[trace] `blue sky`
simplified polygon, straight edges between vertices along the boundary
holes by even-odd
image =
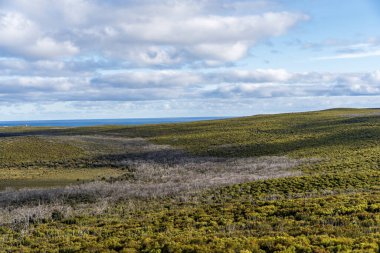
[[[249,0],[230,1],[226,0],[166,0],[162,1],[144,0],[112,1],[90,0],[22,0],[0,1],[0,120],[154,117],[199,116],[232,116],[313,110],[337,107],[380,107],[380,2],[376,0]]]

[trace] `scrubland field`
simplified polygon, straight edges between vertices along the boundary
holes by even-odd
[[[111,126],[76,128],[0,128],[0,252],[267,252],[380,252],[380,109],[335,109],[315,112],[258,116],[188,123],[138,126]]]

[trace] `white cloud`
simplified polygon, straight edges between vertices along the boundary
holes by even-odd
[[[323,56],[312,58],[312,60],[338,60],[340,59],[345,60],[356,59],[361,58],[376,57],[380,56],[380,42],[377,40],[372,38],[362,42],[358,43],[352,43],[344,42],[329,44],[327,42],[319,44],[319,47],[324,48],[330,48],[334,49],[335,53],[331,55]]]
[[[44,99],[51,100],[55,100],[56,96],[55,92],[66,92],[75,91],[75,88],[80,87],[80,89],[84,89],[88,88],[86,84],[86,80],[79,78],[55,77],[27,76],[13,76],[11,77],[4,77],[0,79],[0,93],[2,96],[10,98],[13,100],[16,98],[12,97],[16,94],[20,94],[22,98],[17,98],[20,100],[37,99],[40,97]],[[29,97],[30,94],[33,94],[33,97]],[[6,101],[5,97],[3,101]]]
[[[232,44],[202,44],[192,47],[191,51],[200,58],[204,58],[209,61],[224,62],[233,62],[238,60],[244,57],[247,53],[249,45],[245,43],[241,42],[237,42]]]
[[[291,73],[284,70],[276,70],[270,69],[268,70],[242,71],[228,72],[220,75],[216,74],[211,76],[219,76],[223,79],[218,79],[214,80],[218,84],[204,93],[205,97],[241,98],[249,98],[292,97],[301,97],[312,96],[316,97],[325,96],[357,96],[362,95],[373,96],[380,95],[380,88],[379,71],[368,73]]]
[[[43,60],[39,60],[34,63],[34,67],[35,66],[40,69],[42,69],[48,71],[50,70],[51,71],[63,70],[65,67],[65,66],[64,62],[59,61]]]
[[[133,1],[115,1],[105,2],[101,1],[67,0],[58,1],[46,0],[37,0],[32,2],[24,0],[15,0],[10,2],[0,2],[0,8],[4,9],[2,34],[9,34],[8,38],[0,40],[0,45],[13,55],[41,58],[53,58],[65,56],[73,56],[80,53],[84,55],[95,54],[110,58],[129,61],[131,65],[146,66],[177,66],[204,63],[208,65],[218,65],[228,62],[234,62],[246,56],[249,49],[260,41],[284,34],[299,22],[308,18],[304,15],[296,13],[284,12],[239,13],[234,11],[246,5],[246,1],[233,3],[213,1],[163,1],[158,5],[156,1],[145,0],[137,2]],[[227,4],[235,7],[230,11],[219,7]],[[255,6],[263,6],[259,1]],[[17,45],[13,45],[13,41],[19,41]]]
[[[68,41],[59,42],[48,36],[44,35],[40,27],[32,21],[28,19],[21,14],[16,12],[7,12],[5,13],[0,13],[0,34],[3,34],[0,38],[0,48],[9,53],[17,56],[21,56],[37,58],[52,58],[66,56],[71,56],[79,52],[79,50],[72,42]]]
[[[359,52],[349,53],[333,55],[334,56],[325,56],[313,58],[315,60],[327,60],[346,59],[351,59],[360,58],[375,57],[380,56],[380,50],[373,50],[375,51]]]
[[[92,82],[95,86],[102,87],[119,87],[140,89],[143,88],[154,88],[158,87],[165,88],[169,88],[182,87],[192,85],[199,85],[203,82],[203,78],[200,74],[182,71],[163,70],[161,71],[131,71],[114,74],[106,74],[92,80]]]
[[[74,76],[9,76],[0,78],[0,92],[2,101],[95,101],[151,101],[173,99],[199,99],[222,98],[227,99],[293,97],[304,97],[311,96],[318,97],[341,96],[380,96],[380,88],[379,71],[364,73],[295,73],[280,69],[258,69],[253,71],[231,70],[219,70],[204,72],[200,71],[168,70],[110,71],[99,74],[95,79],[92,75]],[[38,61],[34,65],[41,65],[46,70],[51,67],[59,66],[59,62],[49,61]]]
[[[58,42],[51,38],[47,37],[43,37],[38,39],[31,46],[27,46],[26,48],[26,52],[32,56],[44,58],[55,58],[65,56],[69,56],[77,54],[80,50],[71,42],[70,41]]]
[[[380,70],[376,70],[378,71],[375,71],[369,74],[369,80],[371,80],[373,82],[378,84],[379,86],[380,84]]]
[[[27,41],[33,41],[35,38],[35,34],[39,33],[38,27],[30,20],[26,19],[23,15],[15,12],[10,12],[6,13],[0,13],[0,30],[1,34],[7,36],[1,36],[1,42],[0,40],[1,45],[6,46],[10,46],[14,45],[17,46],[21,45]]]
[[[246,82],[257,83],[280,82],[286,82],[291,80],[295,75],[283,69],[258,69],[251,71],[245,70],[241,70],[227,71],[226,73],[219,75],[220,81],[231,82]]]
[[[136,46],[132,46],[134,47],[130,47],[127,53],[127,58],[135,64],[139,66],[152,66],[150,65],[159,66],[165,66],[177,64],[181,63],[184,60],[174,47],[164,48],[156,46],[142,47]]]
[[[0,58],[0,67],[1,71],[5,71],[8,72],[16,70],[26,70],[28,67],[28,62],[27,62],[24,60],[16,58]]]
[[[134,44],[133,43],[151,44],[159,46],[175,46],[178,51],[184,51],[191,56],[198,60],[228,62],[234,62],[246,56],[249,48],[256,44],[258,41],[283,34],[300,21],[306,19],[305,15],[283,12],[276,13],[267,13],[260,15],[241,16],[237,17],[231,16],[225,16],[207,15],[201,16],[197,13],[192,16],[179,17],[167,16],[154,16],[149,17],[143,14],[137,18],[128,20],[120,25],[113,34],[112,39]]]
[[[260,98],[216,99],[167,100],[164,104],[162,101],[140,101],[136,102],[132,101],[122,102],[107,101],[53,102],[38,103],[32,102],[12,103],[0,102],[0,112],[3,120],[57,119],[114,118],[138,118],[142,116],[152,118],[164,115],[167,117],[180,117],[184,115],[191,116],[238,116],[259,114],[266,113],[275,113],[304,111],[317,110],[342,107],[354,107],[358,108],[371,107],[375,107],[380,108],[380,96],[332,96],[321,99],[318,97],[289,97],[267,98]]]
[[[122,36],[127,36],[137,41],[147,42],[161,44],[197,45],[209,43],[212,44],[224,44],[231,43],[232,45],[238,42],[248,41],[254,43],[261,39],[268,37],[281,35],[298,22],[307,18],[304,15],[284,12],[265,13],[261,15],[241,16],[236,17],[232,16],[224,16],[208,15],[200,16],[197,14],[193,16],[177,17],[172,17],[171,15],[147,16],[142,13],[141,17],[127,20],[120,25],[120,32]]]
[[[58,28],[62,28],[66,25],[77,26],[85,24],[95,12],[102,10],[95,5],[94,6],[95,1],[79,0],[62,0],[58,1],[50,0],[35,0],[31,1],[27,0],[13,0],[11,1],[3,1],[1,4],[3,9],[10,10],[16,10],[24,14],[32,19],[36,22],[44,26],[44,28],[50,31]]]

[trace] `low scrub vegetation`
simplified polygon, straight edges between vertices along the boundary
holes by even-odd
[[[59,248],[66,251],[82,251],[167,252],[187,251],[204,252],[225,252],[229,250],[241,252],[337,252],[342,251],[379,252],[379,173],[371,177],[339,175],[324,177],[296,177],[295,182],[289,183],[287,179],[273,179],[231,186],[184,198],[177,195],[170,198],[126,200],[108,203],[98,201],[96,205],[79,206],[51,205],[37,206],[32,209],[14,209],[20,219],[25,221],[3,227],[3,233],[8,239],[4,245],[8,250],[33,248],[37,251],[48,251],[53,248]],[[82,198],[85,191],[78,191]]]
[[[6,252],[380,252],[380,123],[379,110],[338,109],[317,112],[259,116],[203,122],[123,127],[115,126],[58,129],[48,128],[13,128],[1,129],[0,147],[0,181],[19,180],[25,184],[18,189],[3,188],[0,192],[0,248]],[[55,177],[61,184],[54,184]]]

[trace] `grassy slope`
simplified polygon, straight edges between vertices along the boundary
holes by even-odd
[[[3,244],[3,248],[48,251],[54,251],[59,246],[62,252],[71,252],[89,250],[134,252],[135,250],[146,252],[204,252],[298,252],[379,252],[380,248],[380,144],[380,121],[379,110],[364,110],[338,109],[318,112],[259,116],[215,121],[133,127],[101,127],[58,130],[62,134],[102,134],[131,137],[145,137],[157,143],[173,145],[199,155],[239,157],[271,155],[286,155],[297,158],[319,158],[322,162],[301,166],[306,176],[253,182],[209,191],[188,200],[169,199],[135,202],[133,208],[127,203],[118,203],[104,214],[96,217],[89,216],[45,221],[34,225],[30,233],[24,234],[20,242],[20,233],[18,229],[2,228],[0,232],[7,239]]]
[[[195,154],[207,156],[240,157],[276,155],[285,155],[298,158],[320,158],[326,160],[316,165],[303,169],[309,172],[334,172],[369,170],[378,170],[380,165],[380,110],[358,109],[337,109],[323,111],[302,113],[271,115],[263,115],[250,117],[193,123],[177,124],[154,125],[139,127],[123,127],[93,128],[92,131],[109,134],[133,137],[137,136],[146,137],[159,144],[167,144],[179,147]],[[87,128],[75,131],[91,131]]]
[[[9,137],[4,137],[0,138],[0,178],[0,191],[8,187],[14,188],[35,187],[45,187],[60,186],[107,177],[116,177],[126,173],[118,169],[111,169],[110,166],[94,166],[91,162],[92,156],[77,143],[74,143],[71,139],[55,138],[44,136],[13,136]]]
[[[380,138],[380,110],[356,109],[337,109],[315,112],[257,116],[222,120],[175,124],[168,124],[127,127],[110,126],[100,127],[92,127],[56,130],[47,128],[9,129],[2,129],[4,134],[10,134],[41,133],[45,134],[49,132],[59,134],[102,134],[129,137],[145,137],[159,144],[166,144],[182,148],[194,154],[206,156],[241,157],[275,155],[285,155],[293,157],[321,158],[327,160],[312,168],[316,171],[333,171],[378,169],[380,161],[378,155],[380,151],[380,145],[378,145]],[[60,156],[74,158],[81,155],[81,151],[67,144],[64,149],[57,144],[50,146],[43,143],[32,146],[35,151],[27,155],[41,160],[47,159],[54,160]],[[5,157],[4,151],[0,151],[0,162],[9,161],[9,157]],[[27,142],[21,144],[30,152],[31,148]],[[41,153],[37,146],[45,148]],[[16,150],[20,151],[20,146],[15,145]],[[19,156],[23,156],[22,152],[18,152]]]

